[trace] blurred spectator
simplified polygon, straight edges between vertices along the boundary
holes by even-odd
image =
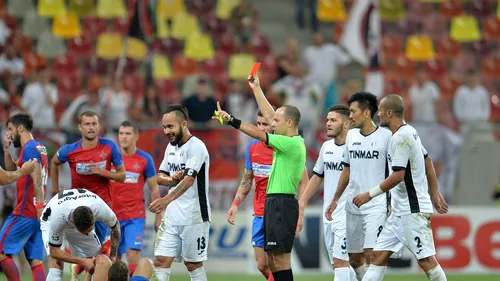
[[[339,103],[347,104],[348,102],[349,96],[357,92],[358,92],[362,91],[363,87],[362,86],[362,81],[359,79],[350,79],[345,83],[339,99],[335,103]]]
[[[122,82],[118,79],[112,79],[111,85],[100,90],[100,96],[101,102],[105,110],[104,112],[107,123],[110,129],[117,133],[119,127],[122,122],[128,119],[131,108],[132,102],[132,98],[129,92],[123,89]]]
[[[91,111],[96,113],[100,118],[101,128],[105,127],[105,121],[102,117],[104,113],[104,108],[100,102],[99,98],[99,94],[97,90],[90,87],[87,92],[77,98],[70,104],[68,108],[63,114],[60,121],[60,126],[63,131],[67,137],[66,143],[70,143],[75,142],[81,138],[81,134],[78,129],[79,121],[79,115],[86,111]]]
[[[305,18],[306,6],[306,2],[308,2],[308,8],[310,12],[311,28],[314,32],[318,31],[319,25],[318,19],[317,16],[317,0],[297,0],[297,24],[300,29],[304,29],[305,27]]]
[[[300,63],[295,63],[292,69],[292,73],[277,81],[271,86],[271,91],[275,94],[281,95],[284,100],[284,104],[290,104],[296,106],[302,114],[301,115],[300,128],[303,132],[303,135],[306,140],[306,144],[311,141],[310,137],[314,137],[308,133],[312,132],[317,122],[318,114],[317,106],[322,97],[322,89],[318,84],[305,76],[306,73],[304,65]]]
[[[291,73],[293,65],[299,60],[298,48],[298,44],[296,39],[294,38],[289,38],[286,43],[285,52],[284,54],[283,54],[278,57],[278,71],[279,71],[278,75],[279,75],[278,79],[283,77]]]
[[[141,117],[140,117],[142,121],[159,121],[161,118],[163,113],[161,105],[161,101],[158,87],[154,85],[149,85],[146,90],[145,95],[142,100],[141,113]]]
[[[474,70],[468,71],[465,84],[459,87],[456,91],[454,99],[454,113],[457,118],[462,124],[470,122],[481,121],[487,121],[490,115],[490,110],[489,94],[486,88],[480,84],[480,79],[478,75]]]
[[[26,86],[22,97],[21,104],[24,109],[33,116],[35,129],[55,129],[57,126],[55,115],[55,106],[58,101],[58,94],[57,87],[50,82],[49,74],[47,69],[41,69],[36,75],[34,81]]]
[[[437,119],[437,102],[440,98],[440,94],[438,86],[433,82],[429,80],[424,70],[421,69],[417,71],[415,81],[409,89],[409,96],[412,108],[412,121],[417,122],[429,122],[436,123]]]
[[[18,54],[15,48],[12,44],[7,44],[4,49],[4,53],[0,57],[0,73],[5,74],[22,75],[24,71],[24,61],[22,57]]]
[[[258,11],[246,0],[241,0],[239,5],[236,6],[232,11],[230,22],[233,27],[233,34],[235,34],[239,43],[247,43],[252,36],[252,32],[257,20],[258,15]]]
[[[340,47],[332,43],[324,43],[324,36],[320,33],[314,33],[312,39],[313,45],[307,47],[304,52],[304,59],[309,71],[309,77],[311,81],[319,85],[324,89],[332,82],[336,80],[339,68],[340,67],[349,63],[350,59],[349,55],[344,52]]]
[[[209,85],[208,81],[204,78],[199,78],[195,89],[195,93],[189,97],[183,100],[182,104],[188,109],[189,115],[190,120],[197,123],[203,123],[199,125],[206,125],[206,123],[212,120],[213,112],[217,109],[215,100],[211,96],[209,92]]]
[[[11,30],[9,29],[2,18],[0,18],[0,46],[4,46],[8,39],[11,34]]]

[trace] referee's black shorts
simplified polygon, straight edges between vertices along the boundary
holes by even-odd
[[[271,251],[275,250],[287,253],[291,253],[294,242],[299,213],[298,202],[295,198],[295,196],[290,194],[268,194],[266,198],[264,210],[264,251]]]

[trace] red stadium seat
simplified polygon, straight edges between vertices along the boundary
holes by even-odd
[[[439,40],[437,51],[439,56],[448,59],[452,59],[457,57],[461,55],[462,53],[462,47],[460,43],[448,37],[443,37]]]
[[[461,56],[454,59],[450,61],[451,63],[450,70],[452,75],[456,77],[463,77],[466,73],[469,70],[473,69],[477,69],[476,56],[470,52],[466,52],[461,55]]]
[[[438,40],[444,37],[448,37],[449,30],[446,22],[443,18],[436,14],[432,14],[434,15],[429,15],[422,24],[423,33],[430,37],[434,40]]]
[[[138,68],[138,64],[136,60],[130,58],[126,58],[125,60],[125,64],[123,67],[123,74],[126,75],[133,74],[137,72]],[[121,59],[118,59],[113,62],[113,71],[116,71],[119,64],[119,60]]]
[[[199,65],[200,73],[211,76],[222,76],[227,77],[227,72],[226,57],[225,55],[221,53],[217,53],[213,58],[202,61]]]
[[[437,58],[434,60],[424,62],[424,69],[428,77],[432,80],[437,80],[441,78],[446,74],[447,70],[446,65],[444,60],[440,58]]]
[[[57,86],[59,95],[64,96],[70,97],[74,97],[78,96],[81,92],[82,86],[82,76],[77,73],[75,73],[71,75],[67,75],[59,76],[57,79]]]
[[[473,0],[475,1],[470,1],[470,13],[474,16],[479,19],[482,19],[487,17],[493,13],[494,9],[494,8],[493,4],[491,0]]]
[[[491,41],[500,41],[500,19],[494,16],[486,19],[483,23],[483,35],[484,39]]]
[[[404,20],[403,20],[396,22],[396,33],[401,36],[403,37],[407,37],[414,34],[418,33],[418,25],[416,22]]]
[[[113,21],[113,31],[119,33],[123,35],[128,33],[129,27],[129,19],[127,18],[115,18]]]
[[[155,84],[158,88],[160,92],[160,98],[163,100],[168,101],[168,103],[172,103],[172,99],[177,95],[179,94],[176,85],[175,81],[167,79],[157,79],[155,80],[154,81],[154,86]]]
[[[12,32],[16,31],[18,27],[17,23],[17,19],[13,16],[7,14],[3,14],[5,15],[0,16],[4,23],[11,31]]]
[[[439,86],[441,95],[445,98],[451,99],[454,95],[456,90],[461,84],[461,82],[451,76],[447,75],[445,75],[439,80],[438,81]]]
[[[92,57],[84,61],[84,71],[85,75],[107,75],[108,71],[108,61],[105,60],[101,58],[96,57]]]
[[[490,54],[493,48],[489,42],[485,40],[481,40],[479,41],[478,41],[470,43],[469,48],[472,52],[478,56],[486,56]]]
[[[494,122],[500,122],[500,94],[492,94],[491,97],[491,111],[490,120]]]
[[[229,86],[229,81],[228,76],[224,77],[220,76],[213,79],[214,85],[214,91],[217,96],[222,97],[226,96],[228,94]]]
[[[382,52],[384,56],[384,57],[391,58],[395,58],[402,54],[403,49],[402,44],[401,38],[395,35],[389,35],[384,35],[382,38]]]
[[[95,38],[102,33],[106,32],[108,28],[106,19],[101,18],[94,16],[88,16],[83,19],[83,25],[82,23],[84,33],[90,35],[91,38]]]
[[[401,80],[395,79],[386,79],[384,83],[384,97],[385,95],[394,94],[400,94],[402,90]]]
[[[44,57],[37,54],[33,52],[29,52],[22,55],[24,63],[24,77],[28,77],[32,75],[35,72],[40,69],[47,67],[47,59]]]
[[[235,36],[231,33],[224,33],[217,37],[216,39],[217,49],[216,47],[217,52],[221,52],[225,55],[229,57],[230,56],[235,52],[235,45],[233,40]]]
[[[267,38],[261,34],[257,33],[255,34],[254,34],[250,41],[250,47],[251,53],[252,53],[257,57],[264,57],[271,53],[271,49],[270,44]]]
[[[130,92],[133,96],[137,97],[139,96],[143,96],[143,95],[145,88],[144,78],[137,74],[133,74],[129,75],[125,75],[122,77],[122,81],[124,89]]]
[[[420,1],[409,1],[408,4],[408,15],[407,13],[408,20],[415,22],[423,22],[426,18],[428,15],[432,14],[434,10],[432,5],[433,4]]]
[[[12,39],[12,42],[15,48],[22,54],[31,52],[33,48],[33,43],[31,38],[29,37],[24,36],[17,32]]]
[[[410,80],[414,77],[416,69],[416,63],[410,60],[404,55],[401,55],[395,59],[394,72],[395,77],[404,80]]]
[[[262,65],[261,63],[261,67],[262,77],[267,77],[267,79],[269,83],[275,82],[273,81],[278,78],[278,59],[273,55],[271,54],[261,59]]]
[[[188,76],[191,75],[198,73],[198,67],[197,62],[193,60],[185,57],[184,54],[180,53],[174,57],[173,64],[173,73],[175,78],[178,79],[183,79]]]
[[[78,64],[76,58],[73,56],[69,55],[65,55],[59,56],[54,59],[51,76],[52,75],[54,77],[58,77],[67,75],[71,75],[75,74],[78,70]]]
[[[464,9],[461,0],[449,0],[441,3],[440,2],[439,9],[439,14],[446,19],[451,19],[456,16],[461,15],[464,13]]]
[[[95,55],[91,38],[87,35],[80,35],[82,36],[72,38],[68,40],[68,55],[74,56],[80,58],[88,58]]]
[[[228,28],[228,23],[225,21],[216,17],[215,14],[212,15],[203,20],[204,28],[205,32],[209,34],[214,37],[216,37],[227,32]]]
[[[158,52],[169,57],[170,58],[172,58],[182,51],[182,44],[179,40],[172,38],[165,38],[167,39],[156,40],[153,42],[152,47],[153,51]]]
[[[202,18],[207,18],[215,14],[214,10],[215,4],[216,1],[212,0],[191,0],[190,2],[189,0],[188,10],[190,13]]]
[[[482,76],[487,78],[496,79],[500,79],[500,57],[496,57],[490,56],[491,57],[486,57],[482,58],[481,63]]]

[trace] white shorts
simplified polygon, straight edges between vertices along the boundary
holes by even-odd
[[[359,215],[346,213],[346,225],[347,247],[348,253],[363,253],[365,249],[372,249],[376,246],[377,237],[381,234],[387,219],[387,213],[378,213],[363,215]]]
[[[401,216],[397,216],[391,215],[388,219],[386,224],[381,234],[378,239],[374,251],[390,251],[394,253],[392,257],[401,257],[405,247],[409,249],[416,258],[418,260],[435,255],[435,249],[432,231],[430,224],[431,214],[421,213],[412,214]]]
[[[187,262],[199,262],[207,260],[207,255],[209,240],[210,221],[192,225],[171,225],[163,221],[160,227],[156,238],[154,256],[175,257],[175,262],[182,262],[183,260]]]
[[[346,261],[349,261],[349,257],[347,252],[346,243],[346,231],[345,222],[331,222],[329,223],[324,223],[324,237],[325,243],[328,253],[329,258],[332,265],[334,264],[333,259],[334,258]]]
[[[63,232],[62,238],[63,244],[62,242],[61,250],[65,250],[68,245],[72,255],[83,258],[87,258],[94,257],[100,254],[101,249],[101,245],[94,230],[87,235],[81,233],[75,229],[68,229]],[[47,256],[50,256],[49,233],[50,221],[41,223],[42,238]]]

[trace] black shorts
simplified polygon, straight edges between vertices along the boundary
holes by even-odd
[[[277,250],[287,253],[291,253],[294,242],[299,213],[298,203],[294,195],[286,194],[269,194],[266,198],[264,210],[264,247],[265,251],[270,251]]]

